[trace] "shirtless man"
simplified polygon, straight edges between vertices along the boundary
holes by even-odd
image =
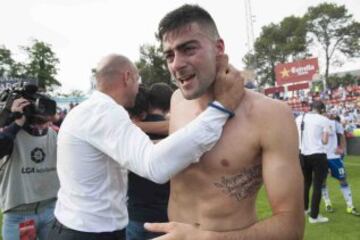
[[[235,116],[226,123],[222,136],[213,149],[205,154],[200,162],[191,166],[172,178],[169,205],[169,215],[170,223],[148,223],[144,226],[150,231],[167,233],[156,240],[185,239],[199,240],[226,239],[302,239],[304,227],[303,182],[298,156],[297,132],[291,111],[285,104],[249,90],[245,90],[244,97],[235,111]],[[211,91],[216,72],[216,57],[224,54],[224,44],[210,15],[203,9],[195,5],[185,5],[164,16],[159,25],[159,35],[169,70],[176,80],[180,90],[174,93],[171,104],[170,129],[172,133],[184,126],[204,110],[213,98]],[[264,184],[273,215],[267,219],[258,221],[256,215],[256,196],[263,183]],[[229,71],[235,73],[236,69],[229,65]]]

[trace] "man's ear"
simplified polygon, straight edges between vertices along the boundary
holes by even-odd
[[[219,38],[220,39],[216,40],[216,45],[217,55],[221,55],[224,54],[225,50],[225,45],[223,39]]]
[[[129,81],[131,81],[131,75],[130,71],[127,71],[123,73],[122,82],[123,86],[125,86],[125,87],[129,85]]]

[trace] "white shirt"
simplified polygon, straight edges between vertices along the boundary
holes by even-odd
[[[310,155],[320,153],[326,153],[326,146],[322,142],[322,136],[325,131],[329,133],[330,129],[330,123],[328,119],[320,114],[310,112],[305,114],[304,121],[304,129],[302,135],[302,140],[301,137],[301,122],[304,115],[299,115],[296,119],[296,123],[298,131],[299,141],[299,148],[303,155]]]
[[[127,180],[127,170],[159,183],[163,183],[192,163],[197,162],[203,153],[211,149],[220,137],[223,126],[228,118],[227,114],[213,108],[208,108],[189,124],[155,145],[151,141],[148,136],[132,123],[125,109],[119,105],[110,97],[96,90],[90,98],[71,110],[63,122],[58,135],[57,169],[60,181],[60,189],[58,195],[58,199],[55,210],[55,216],[62,224],[72,229],[85,232],[109,232],[125,228],[128,222],[128,217],[126,204]]]
[[[335,153],[336,150],[338,146],[338,143],[337,134],[344,134],[344,129],[340,123],[334,120],[329,120],[330,122],[330,127],[329,140],[327,146],[327,159],[336,159],[341,157],[340,155]]]

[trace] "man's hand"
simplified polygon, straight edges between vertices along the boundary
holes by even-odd
[[[236,69],[232,66],[228,64],[228,56],[225,54],[217,56],[217,74],[214,86],[214,92],[215,100],[219,101],[224,107],[232,111],[236,109],[242,98],[244,94],[244,80],[242,76],[241,77],[241,72]]]
[[[193,225],[175,222],[170,222],[168,223],[147,223],[144,225],[145,229],[146,229],[151,232],[161,233],[165,233],[165,234],[159,237],[152,239],[155,240],[191,240],[198,239],[196,240],[206,239],[206,237],[200,237],[200,233],[202,232],[197,226]]]
[[[23,111],[24,107],[28,106],[30,103],[29,101],[23,98],[19,98],[14,100],[12,105],[11,108],[11,112],[14,113],[16,112],[23,113]],[[23,115],[22,117],[15,120],[15,123],[20,126],[23,126],[26,120],[25,116]]]

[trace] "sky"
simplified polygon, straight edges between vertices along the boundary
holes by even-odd
[[[168,12],[186,3],[198,4],[207,10],[213,17],[221,35],[225,42],[225,47],[231,63],[239,69],[243,68],[242,58],[248,50],[247,43],[245,5],[244,0],[194,0],[190,1],[178,0],[29,0],[0,0],[0,45],[4,46],[12,51],[14,60],[24,61],[24,54],[18,46],[29,46],[33,38],[50,44],[53,50],[60,61],[57,78],[62,84],[60,91],[67,92],[77,89],[85,92],[90,89],[90,83],[91,69],[95,67],[101,58],[111,53],[123,54],[134,61],[138,61],[140,46],[144,44],[156,44],[155,35],[159,21]],[[283,18],[291,15],[302,16],[307,10],[309,6],[316,6],[325,0],[302,0],[298,1],[280,0],[250,0],[254,22],[253,26],[255,39],[259,35],[262,26],[272,23],[279,23]],[[360,21],[360,0],[333,0],[329,2],[345,5],[356,21]],[[341,67],[332,68],[332,72],[360,69],[360,58],[347,62]],[[319,49],[313,49],[313,56],[319,56],[320,66],[322,53]],[[321,68],[322,73],[325,68]]]

